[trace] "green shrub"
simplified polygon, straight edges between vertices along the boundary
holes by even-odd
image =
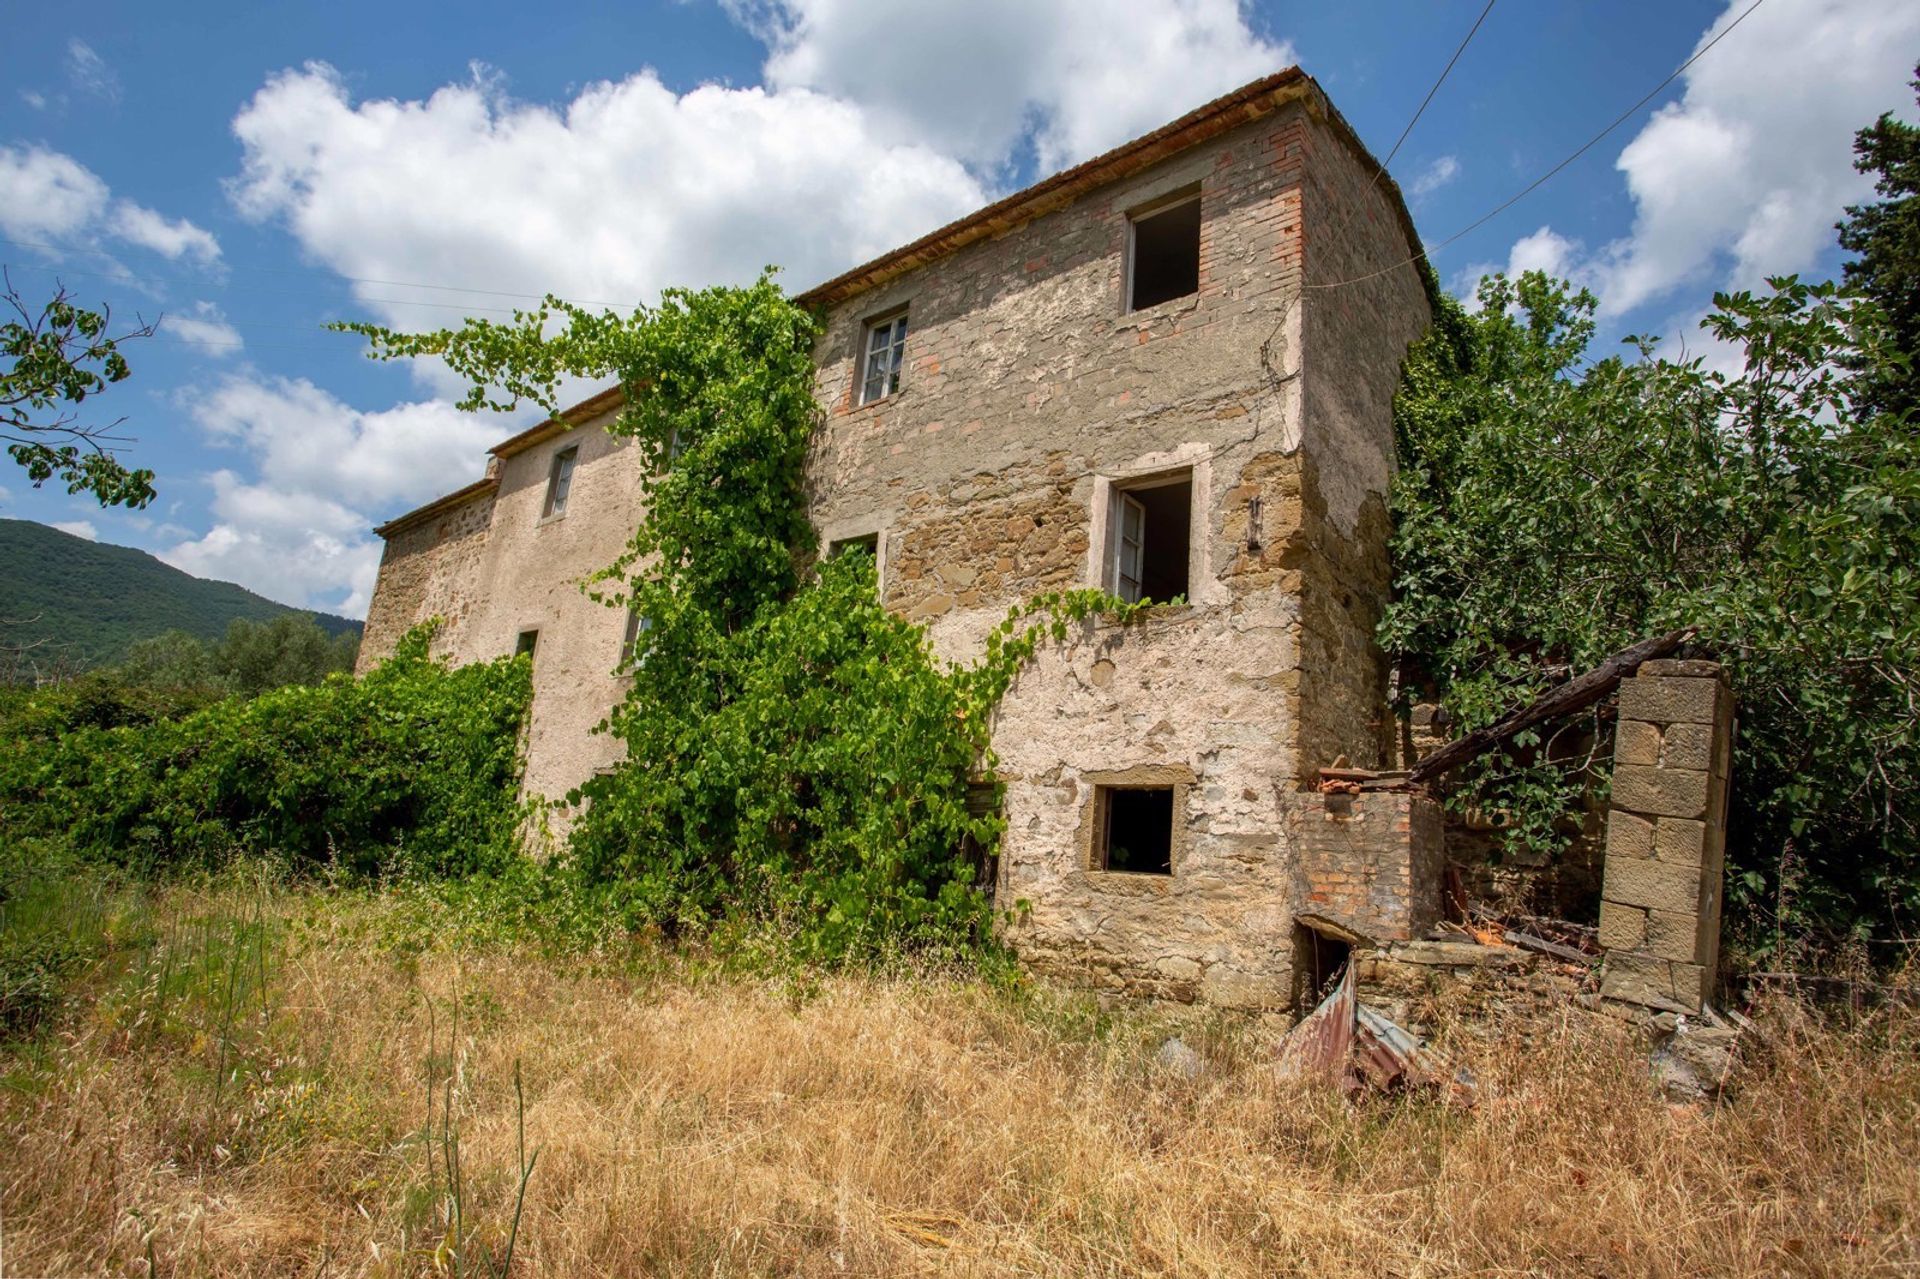
[[[393,658],[360,680],[336,674],[317,686],[290,686],[250,700],[227,699],[179,718],[101,724],[63,698],[23,712],[0,748],[0,829],[6,836],[61,835],[90,856],[155,868],[244,854],[279,854],[297,865],[329,862],[357,872],[466,873],[492,866],[514,853],[518,824],[519,732],[530,697],[530,669],[523,658],[453,668],[427,657],[428,630],[424,627],[406,637]]]

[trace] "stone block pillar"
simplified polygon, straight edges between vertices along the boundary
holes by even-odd
[[[1608,952],[1601,994],[1604,998],[1664,1009],[1697,1012],[1711,993],[1718,957],[1733,713],[1732,697],[1717,662],[1655,659],[1620,684],[1614,779],[1609,817],[1599,939]]]

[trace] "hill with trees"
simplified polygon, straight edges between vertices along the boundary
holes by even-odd
[[[359,635],[362,623],[344,617],[289,608],[230,583],[198,578],[174,568],[143,551],[93,542],[32,521],[0,519],[0,620],[0,643],[11,649],[38,643],[35,654],[72,666],[87,667],[120,661],[134,644],[176,630],[210,643],[224,638],[235,619],[265,623],[284,616],[309,617],[330,636]]]

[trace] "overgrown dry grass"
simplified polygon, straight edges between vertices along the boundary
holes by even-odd
[[[120,947],[40,1036],[0,1051],[0,1201],[6,1274],[391,1275],[484,1270],[503,1253],[517,1187],[515,1062],[525,1078],[525,1143],[536,1151],[513,1266],[525,1275],[1724,1275],[1911,1273],[1920,1268],[1920,1024],[1888,1013],[1838,1029],[1783,1013],[1770,1020],[1772,1045],[1717,1108],[1672,1108],[1657,1097],[1625,1032],[1585,1013],[1456,1041],[1484,1086],[1475,1112],[1414,1100],[1346,1103],[1276,1082],[1268,1062],[1279,1025],[1142,1010],[1108,1014],[1071,994],[1012,994],[959,980],[835,978],[799,993],[787,982],[701,975],[678,963],[591,965],[505,947],[395,944],[419,933],[418,903],[224,887],[129,907]],[[1157,1065],[1155,1049],[1176,1030],[1207,1062],[1195,1079]],[[448,1237],[447,1167],[458,1154],[465,1247]]]

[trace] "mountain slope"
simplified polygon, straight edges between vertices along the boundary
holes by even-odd
[[[220,639],[235,617],[264,622],[282,614],[306,612],[275,603],[234,584],[198,578],[167,565],[142,550],[96,543],[35,522],[0,518],[0,644],[17,645],[45,638],[47,646],[88,665],[117,661],[131,643],[177,628],[206,640]],[[329,614],[309,613],[328,634],[359,633],[361,622]]]

